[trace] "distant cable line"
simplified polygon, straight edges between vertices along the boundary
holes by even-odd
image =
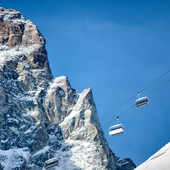
[[[168,71],[159,76],[159,77],[152,82],[144,88],[141,90],[141,92],[145,90],[151,86],[155,83],[160,79],[166,75],[166,74],[170,72],[170,70],[168,70]]]
[[[130,110],[134,108],[134,105],[131,106],[131,107],[117,115],[114,119],[110,121],[103,125],[103,127],[104,127],[109,124],[113,122],[115,119],[116,121],[116,118],[121,116],[126,113]],[[148,96],[150,96],[163,87],[170,82],[170,80],[167,81],[157,88],[150,93],[149,94]]]
[[[119,105],[112,110],[103,115],[102,118],[103,118],[112,113],[119,108],[128,102],[136,97],[136,94],[130,97],[130,98]]]
[[[112,110],[108,112],[101,117],[101,119],[107,116],[115,111],[119,108],[126,104],[128,102],[135,98],[137,94],[136,94],[132,96],[128,99],[119,105],[117,106]],[[150,87],[160,79],[164,76],[170,72],[170,70],[166,71],[166,72],[162,74],[157,78],[145,87],[139,92],[142,92]]]
[[[170,82],[170,80],[167,81],[157,88],[147,95],[150,96],[161,88]]]
[[[134,108],[134,105],[131,106],[131,107],[117,115],[114,119],[110,121],[103,125],[103,127],[104,127],[109,124],[113,122],[113,121],[117,119],[117,117],[119,117],[126,113],[127,112]]]
[[[155,83],[163,77],[170,72],[170,70],[167,71],[161,75],[145,87],[139,92],[142,92],[153,85]],[[103,115],[102,118],[103,118],[110,114],[111,113],[112,113],[119,108],[131,100],[136,97],[136,94],[132,96],[127,100],[125,101],[121,104],[116,107],[111,111]],[[117,115],[114,119],[103,125],[104,126],[108,125],[109,124],[115,120],[116,120],[116,118],[124,114],[130,110],[135,106],[133,104],[131,107]],[[170,80],[167,81],[157,88],[150,93],[149,94],[148,96],[150,96],[164,86],[170,82]]]

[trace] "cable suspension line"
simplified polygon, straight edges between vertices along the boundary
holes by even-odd
[[[147,95],[150,96],[160,89],[161,88],[163,87],[170,82],[170,80],[167,81],[155,89],[156,90],[150,91],[152,92]]]
[[[115,110],[119,109],[119,108],[127,103],[136,97],[136,94],[130,97],[130,98],[119,105],[112,110],[103,115],[101,118],[103,118],[114,112]]]
[[[113,121],[117,119],[117,117],[119,117],[126,113],[127,112],[134,108],[134,105],[131,106],[131,107],[126,110],[122,112],[118,115],[112,120],[103,125],[103,127],[104,127],[109,124],[113,122]]]
[[[103,115],[101,118],[102,120],[105,116],[106,117],[121,107],[136,97],[136,94],[132,96],[128,99],[116,107],[112,110]],[[143,88],[140,92],[142,92],[150,87],[159,80],[163,77],[170,72],[170,70],[166,71],[166,72],[162,74],[149,84]]]
[[[159,76],[159,77],[152,82],[141,90],[141,92],[147,89],[155,83],[160,79],[166,75],[166,74],[170,72],[170,70],[168,70],[168,71]]]
[[[112,120],[103,125],[103,127],[104,127],[109,124],[113,122],[113,121],[117,119],[117,117],[119,117],[126,113],[130,110],[134,108],[134,105],[131,106],[131,107],[126,110],[122,112],[118,115]],[[163,87],[170,82],[170,80],[167,81],[154,90],[152,92],[151,90],[151,94],[150,92],[148,96],[150,96]]]

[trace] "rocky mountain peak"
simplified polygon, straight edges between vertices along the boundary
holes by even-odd
[[[0,11],[0,26],[1,30],[0,35],[1,36],[0,43],[6,45],[10,47],[15,47],[19,45],[27,46],[34,45],[40,45],[44,46],[45,42],[44,38],[42,36],[35,25],[29,20],[26,20],[21,13],[15,10],[10,9],[6,10],[3,8],[1,8]]]
[[[89,169],[115,169],[119,170],[128,169],[132,169],[136,166],[130,159],[118,159],[110,149],[106,140],[98,119],[97,112],[91,89],[86,89],[81,93],[72,88],[67,77],[63,76],[56,78],[53,77],[50,69],[45,46],[45,40],[35,25],[30,20],[26,20],[20,12],[9,9],[0,8],[0,135],[0,169],[9,170],[20,169],[39,170],[43,169],[44,163],[48,158],[48,152],[51,151],[51,157],[58,157],[60,164],[54,169],[68,169],[72,170]]]
[[[8,61],[12,59],[16,59],[13,57],[17,57],[18,60],[23,60],[27,62],[34,68],[43,69],[48,69],[49,73],[50,72],[49,65],[47,57],[47,53],[45,47],[45,40],[37,28],[30,20],[26,20],[20,12],[14,10],[8,9],[10,10],[4,10],[6,9],[2,8],[0,10],[0,48],[1,54],[0,56],[2,65],[4,61]]]

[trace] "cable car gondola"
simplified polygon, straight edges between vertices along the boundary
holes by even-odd
[[[50,159],[45,162],[44,166],[46,170],[50,168],[57,166],[59,165],[59,161],[57,157]],[[49,154],[48,154],[48,157],[49,157]],[[49,152],[50,153],[50,152]]]
[[[124,128],[123,124],[119,124],[119,117],[116,118],[118,123],[115,125],[110,127],[109,130],[109,135],[111,136],[115,136],[113,135],[119,134],[124,132]]]
[[[135,102],[135,107],[137,108],[148,104],[149,102],[149,100],[147,96],[141,98],[139,97],[140,93],[139,91],[138,94],[138,98]]]

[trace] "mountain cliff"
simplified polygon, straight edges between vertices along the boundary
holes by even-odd
[[[20,170],[24,169],[33,170],[38,170],[43,169],[44,163],[48,158],[48,151],[52,157],[58,157],[59,161],[59,166],[54,169],[68,169],[72,170],[79,169],[105,169],[130,170],[135,168],[135,164],[128,158],[124,159],[116,157],[109,147],[99,122],[91,88],[86,89],[81,93],[72,88],[67,77],[63,76],[54,78],[51,72],[47,56],[47,52],[45,48],[45,40],[35,25],[30,20],[26,20],[20,12],[9,9],[0,8],[0,135],[0,169],[9,170]]]

